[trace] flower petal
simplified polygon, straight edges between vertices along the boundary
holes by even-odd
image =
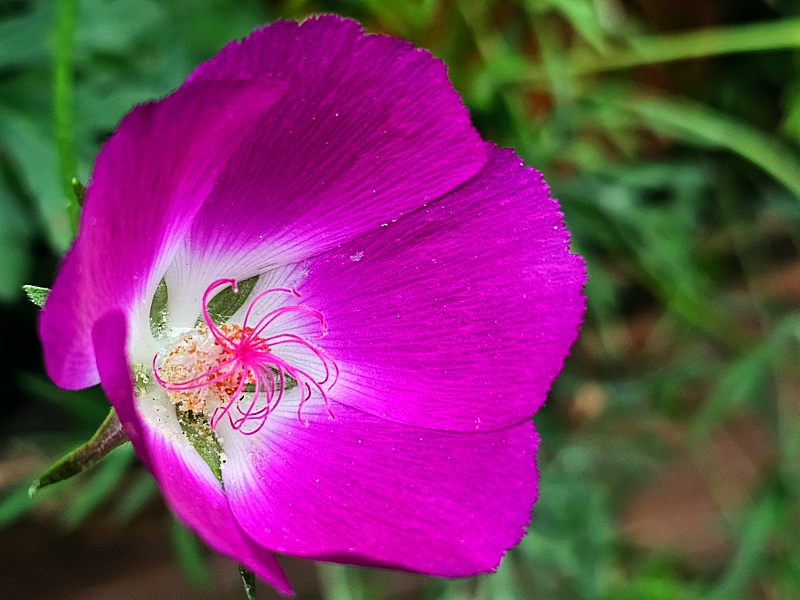
[[[266,72],[286,83],[288,89],[239,150],[195,220],[183,257],[178,258],[167,282],[175,303],[180,303],[178,295],[193,294],[189,304],[197,305],[199,296],[212,281],[221,277],[245,278],[264,271],[268,266],[301,260],[397,218],[442,195],[475,174],[486,161],[486,151],[446,73],[444,65],[424,50],[413,49],[410,43],[378,35],[365,35],[356,22],[329,15],[307,20],[301,26],[293,22],[277,22],[226,48],[192,75],[192,82],[230,76],[247,77]]]
[[[255,544],[243,534],[232,515],[230,506],[221,486],[207,466],[183,435],[166,437],[158,428],[147,429],[150,453],[153,458],[151,468],[167,503],[176,516],[213,549],[238,561],[283,594],[292,595],[292,589],[282,569],[271,552]]]
[[[223,465],[223,480],[235,519],[249,536],[271,550],[309,558],[365,565],[390,567],[444,576],[466,576],[495,569],[505,551],[521,539],[536,495],[535,449],[538,439],[529,420],[501,431],[460,433],[424,430],[394,423],[342,405],[333,406],[336,419],[329,419],[323,405],[302,410],[308,426],[299,423],[296,411],[288,401],[273,412],[260,432],[247,436],[222,427],[222,440],[229,461]]]
[[[181,431],[176,419],[158,419],[158,426],[152,426],[149,419],[140,417],[136,409],[132,383],[126,357],[126,324],[124,314],[116,312],[101,319],[93,330],[93,343],[103,387],[133,443],[137,453],[155,477],[169,506],[177,517],[194,531],[212,548],[237,560],[282,593],[290,596],[292,590],[280,566],[273,555],[244,536],[233,518],[221,485]],[[147,399],[139,399],[145,415],[148,411]]]
[[[548,189],[537,172],[523,166],[510,151],[495,150],[479,175],[442,199],[381,229],[297,265],[265,273],[272,285],[297,288],[305,305],[324,314],[329,334],[315,341],[338,365],[340,378],[328,395],[331,399],[384,418],[421,427],[451,430],[490,430],[512,425],[530,417],[540,406],[577,333],[584,309],[582,287],[586,276],[581,258],[569,253],[568,238],[557,203],[548,196]]]
[[[212,188],[226,162],[254,122],[283,92],[283,84],[267,78],[244,80],[230,79],[225,81],[188,83],[162,101],[139,106],[126,116],[98,156],[87,191],[78,236],[63,263],[41,316],[39,325],[47,371],[57,385],[67,388],[80,388],[97,383],[98,377],[89,337],[94,323],[108,309],[121,308],[128,314],[141,313],[134,323],[144,323],[142,335],[148,335],[147,318],[150,297],[199,207]]]
[[[96,356],[96,363],[104,392],[120,420],[126,434],[133,444],[137,454],[144,464],[149,468],[150,462],[149,450],[141,434],[143,427],[135,407],[131,375],[126,356],[126,347],[127,327],[125,315],[118,311],[113,311],[100,318],[91,331],[92,341],[92,348]]]

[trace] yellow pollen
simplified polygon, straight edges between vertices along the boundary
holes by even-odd
[[[185,389],[166,389],[167,393],[171,401],[180,408],[195,413],[208,413],[230,401],[239,388],[243,376],[246,384],[256,384],[252,372],[243,373],[241,369],[237,369],[234,362],[226,363],[234,358],[233,353],[215,339],[204,322],[194,329],[183,334],[171,349],[156,366],[158,375],[164,382],[178,386],[185,383],[194,382]],[[242,326],[235,324],[222,324],[218,328],[226,338],[235,344],[240,342],[243,334]],[[249,326],[244,333],[249,334],[253,331]]]

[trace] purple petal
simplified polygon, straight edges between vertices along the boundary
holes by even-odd
[[[196,219],[186,249],[187,260],[177,260],[170,290],[202,289],[218,277],[245,278],[264,271],[268,266],[298,261],[404,215],[448,191],[475,174],[486,161],[485,147],[469,121],[468,114],[449,82],[444,65],[424,50],[413,49],[409,42],[376,35],[364,35],[356,22],[328,15],[307,20],[302,25],[282,21],[255,32],[244,41],[231,44],[193,74],[191,81],[270,74],[287,84],[287,92],[264,117],[234,157]]]
[[[96,362],[103,389],[124,428],[126,434],[133,444],[137,454],[146,466],[151,465],[148,447],[141,435],[143,427],[133,399],[133,385],[126,355],[127,326],[125,317],[119,310],[107,314],[96,323],[92,331],[92,348],[96,356]]]
[[[290,595],[292,590],[280,566],[273,555],[244,536],[232,516],[230,507],[219,482],[182,433],[173,415],[172,423],[165,419],[154,426],[137,413],[126,355],[126,325],[124,316],[118,311],[100,320],[93,332],[94,349],[97,355],[97,365],[104,389],[117,412],[137,452],[155,477],[166,501],[175,515],[212,548],[237,560],[283,594]]]
[[[190,82],[162,101],[139,106],[124,118],[114,136],[104,146],[97,159],[87,191],[78,236],[63,263],[45,307],[39,325],[47,371],[57,385],[67,388],[80,388],[97,383],[98,379],[90,337],[93,324],[105,311],[120,308],[129,315],[139,310],[146,330],[149,307],[141,301],[150,297],[197,211],[231,155],[257,118],[283,93],[283,84],[265,79],[242,81],[230,79],[221,82]]]
[[[157,428],[150,428],[148,443],[152,459],[151,470],[159,485],[166,501],[175,515],[213,549],[235,559],[283,594],[292,595],[292,588],[272,553],[256,545],[243,534],[232,515],[230,506],[221,486],[205,463],[184,437],[164,437]]]
[[[250,437],[228,430],[222,433],[228,461],[223,467],[223,482],[236,520],[249,536],[273,551],[322,560],[396,568],[444,576],[464,576],[494,570],[505,551],[519,541],[530,518],[530,510],[536,496],[535,450],[538,438],[529,420],[498,432],[462,433],[424,430],[387,421],[342,405],[334,406],[335,420],[328,419],[324,407],[318,405],[302,412],[309,425],[302,425],[288,402],[269,416],[266,426]]]
[[[495,150],[481,173],[454,192],[399,221],[293,267],[268,274],[273,284],[298,288],[304,304],[325,314],[329,333],[315,342],[338,363],[340,378],[329,394],[331,399],[384,418],[427,428],[454,430],[500,429],[529,418],[544,401],[547,392],[577,334],[585,306],[581,290],[586,276],[581,258],[569,253],[568,236],[558,209],[539,173],[523,166],[510,151]]]

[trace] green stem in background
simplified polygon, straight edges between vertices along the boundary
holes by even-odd
[[[629,100],[622,100],[614,109],[638,116],[649,128],[672,138],[713,148],[724,148],[755,164],[784,185],[795,194],[800,195],[800,158],[793,149],[745,122],[691,100],[679,98],[663,98],[638,96]]]
[[[239,571],[246,597],[247,600],[256,600],[256,578],[252,571],[249,570],[241,564],[239,566]]]
[[[720,27],[662,36],[639,36],[626,40],[626,47],[600,54],[582,49],[569,53],[564,61],[574,76],[624,69],[645,65],[700,58],[726,54],[800,48],[800,18],[776,21],[736,26]],[[543,84],[548,82],[548,74],[544,65],[533,65],[520,75],[520,82]]]
[[[541,59],[541,64],[554,100],[554,108],[557,114],[572,95],[571,91],[573,78],[568,76],[568,65],[565,65],[565,57],[557,34],[553,29],[550,22],[532,17],[529,22],[538,43]]]
[[[78,4],[77,0],[58,0],[55,27],[55,38],[53,62],[54,68],[53,78],[54,110],[54,129],[59,165],[59,179],[67,203],[66,209],[73,233],[76,229],[80,207],[73,190],[73,180],[76,170],[76,162],[73,148],[74,142],[73,108],[74,36],[77,18]]]

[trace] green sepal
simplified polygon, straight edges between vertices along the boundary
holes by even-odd
[[[91,439],[63,457],[51,466],[37,479],[33,482],[29,489],[30,498],[40,489],[47,486],[67,479],[82,472],[96,464],[113,450],[129,440],[125,434],[116,412],[112,408],[106,418]]]
[[[205,414],[177,409],[178,421],[183,432],[199,455],[204,460],[220,483],[222,483],[221,463],[222,459],[222,449],[216,434],[212,429]]]
[[[239,564],[239,571],[247,600],[256,600],[256,578],[253,572],[248,569],[243,565]]]
[[[72,189],[78,204],[78,206],[82,207],[84,203],[85,193],[86,188],[76,177],[72,177],[71,183]]]
[[[235,293],[231,287],[225,288],[209,301],[208,306],[208,312],[214,325],[220,325],[226,322],[245,302],[250,295],[258,280],[258,275],[250,278],[237,282],[237,290]],[[203,319],[198,319],[198,323]]]
[[[165,335],[168,316],[168,292],[165,280],[162,278],[156,288],[151,305],[149,315],[150,327],[152,335],[157,339]]]
[[[31,285],[23,285],[22,288],[26,294],[29,300],[42,309],[50,292],[50,288]]]

